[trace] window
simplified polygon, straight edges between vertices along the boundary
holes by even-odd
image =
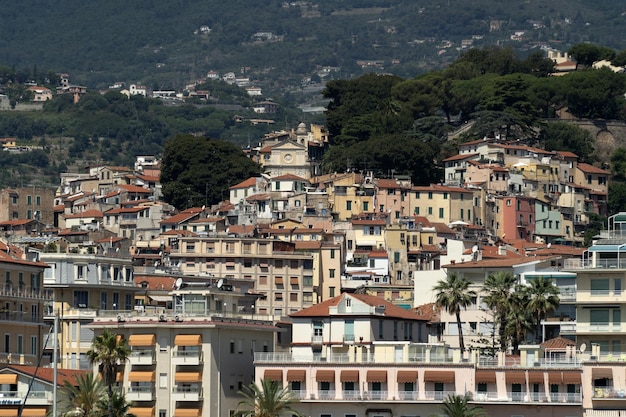
[[[439,208],[439,218],[443,218],[444,216],[444,208]]]
[[[36,202],[35,204],[39,206],[40,204],[41,206],[41,198],[40,196],[36,196],[35,200]]]
[[[609,279],[591,279],[591,289],[591,294],[592,296],[597,295],[595,296],[602,295],[609,295]]]
[[[298,293],[293,292],[289,294],[290,296],[290,301],[293,302],[297,302],[298,300]]]
[[[448,199],[448,194],[449,193],[445,192],[443,194],[443,199]]]
[[[609,323],[609,310],[607,309],[591,309],[590,312],[590,323],[592,326],[595,325],[608,325]]]
[[[303,286],[312,286],[313,284],[313,276],[305,276],[307,275],[303,276]]]
[[[428,199],[432,199],[433,197],[433,192],[428,192]]]
[[[335,259],[335,249],[331,249],[330,252],[330,257],[331,259]]]
[[[395,263],[399,263],[400,261],[400,252],[394,252],[394,261]]]
[[[335,269],[329,269],[329,278],[334,278],[335,276]]]
[[[335,288],[336,287],[333,286],[329,287],[329,296],[332,297],[330,298],[335,297]]]
[[[433,210],[432,207],[428,207],[428,215],[432,215],[433,214]]]
[[[487,383],[477,383],[477,392],[484,393],[488,392],[487,391]]]
[[[303,295],[303,302],[308,303],[312,303],[313,299],[313,294],[310,292],[304,292]]]
[[[74,292],[74,306],[77,308],[87,308],[88,306],[89,301],[88,296],[88,291],[76,290]]]
[[[346,201],[346,210],[352,210],[352,201]]]
[[[31,354],[33,355],[37,355],[38,353],[38,341],[37,336],[31,336],[30,351]]]
[[[31,195],[27,195],[27,205],[30,205],[28,206],[32,205],[32,197]]]
[[[364,201],[363,204],[363,211],[365,212],[369,210],[369,203],[368,201]]]

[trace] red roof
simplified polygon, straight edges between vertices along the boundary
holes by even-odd
[[[228,188],[231,189],[242,189],[255,187],[257,183],[258,178],[256,177],[250,177],[244,181],[230,187]]]
[[[558,337],[544,341],[540,346],[547,350],[565,350],[565,347],[576,346],[576,342],[558,335]]]
[[[253,201],[265,201],[270,199],[271,197],[270,195],[266,193],[261,193],[263,194],[255,194],[250,196],[246,198],[246,201],[252,202]]]
[[[6,368],[14,370],[27,375],[35,375],[35,377],[50,383],[54,383],[54,368],[50,367],[41,367],[22,365],[15,365],[11,364]],[[57,369],[57,385],[62,386],[67,380],[71,385],[77,386],[76,376],[85,375],[92,372],[88,370],[62,369]]]
[[[270,178],[272,181],[279,180],[304,181],[309,183],[309,180],[303,178],[292,174],[286,174],[275,177]]]
[[[419,191],[430,192],[428,191],[437,192],[446,192],[450,193],[453,192],[470,193],[474,193],[471,191],[463,188],[457,187],[447,186],[435,184],[432,184],[428,186],[416,186],[412,187],[412,191]]]
[[[148,290],[157,291],[165,290],[166,291],[171,291],[176,280],[176,277],[159,277],[155,276],[135,275],[133,281],[138,287],[141,283],[146,282]]]
[[[228,227],[228,232],[229,234],[242,235],[250,235],[254,232],[255,228],[255,225],[232,225]]]
[[[610,173],[611,172],[605,170],[586,163],[577,163],[577,168],[586,173],[594,174],[598,174],[609,175]]]
[[[65,215],[65,219],[84,218],[101,218],[103,217],[103,213],[101,211],[97,210],[85,210],[87,211],[80,212],[78,213]]]
[[[422,321],[426,320],[413,311],[402,308],[379,297],[362,294],[351,294],[343,293],[343,294],[289,315],[292,317],[330,317],[330,308],[336,306],[345,298],[354,298],[372,307],[385,306],[384,317],[389,318],[398,318],[410,320]],[[372,312],[360,315],[374,316],[379,317],[379,315]],[[346,315],[341,316],[346,318]]]
[[[411,309],[420,317],[424,320],[428,320],[430,322],[440,322],[440,315],[435,303],[429,303]]]
[[[376,179],[374,182],[378,188],[384,188],[389,189],[400,188],[400,186],[396,180],[394,179]]]
[[[123,185],[118,185],[119,188],[127,192],[133,193],[137,193],[152,194],[152,190],[138,186],[134,185],[127,185],[121,184]]]
[[[194,237],[198,236],[197,234],[192,232],[188,230],[169,230],[167,231],[162,233],[159,235],[172,236],[177,236]]]
[[[473,158],[480,155],[477,153],[471,153],[467,154],[458,154],[450,157],[443,160],[443,162],[447,162],[451,161],[460,160],[471,158]]]
[[[160,223],[161,225],[170,224],[179,224],[192,219],[198,216],[199,212],[192,213],[186,212],[182,212],[180,213],[175,215],[161,221]]]

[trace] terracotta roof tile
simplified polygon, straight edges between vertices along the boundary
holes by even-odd
[[[540,346],[547,350],[564,349],[571,346],[576,346],[576,342],[558,335],[558,337],[544,341]]]
[[[103,217],[103,213],[101,211],[97,210],[85,210],[87,211],[80,212],[78,213],[65,215],[65,219],[86,218],[101,218]]]
[[[292,317],[329,317],[330,308],[338,305],[342,299],[349,297],[354,298],[372,307],[381,306],[385,307],[384,317],[389,318],[398,318],[410,320],[422,321],[426,320],[413,311],[402,308],[379,297],[362,294],[350,294],[344,293],[340,295],[323,302],[289,315]],[[364,314],[368,316],[374,316],[373,312]]]
[[[54,368],[39,367],[38,370],[36,366],[20,365],[11,365],[6,368],[20,372],[27,375],[34,375],[38,378],[52,384],[54,380]],[[67,381],[76,387],[77,384],[76,377],[80,375],[85,375],[92,372],[87,370],[61,369],[57,369],[57,386],[63,386],[66,380]]]
[[[258,178],[256,177],[251,177],[239,183],[228,188],[231,189],[242,189],[255,187],[257,183]]]
[[[578,169],[586,173],[596,174],[600,174],[609,175],[610,173],[611,172],[605,170],[586,163],[578,163],[577,166]]]

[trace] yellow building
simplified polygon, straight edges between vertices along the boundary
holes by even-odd
[[[469,224],[473,224],[473,192],[463,188],[432,184],[429,186],[414,186],[411,191],[410,196],[410,204],[415,215],[427,217],[429,221],[449,224],[455,221],[461,221]]]

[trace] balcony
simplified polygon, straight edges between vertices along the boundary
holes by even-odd
[[[199,350],[195,351],[174,351],[172,355],[171,361],[173,365],[198,365],[202,364],[202,352]]]
[[[126,392],[125,397],[127,401],[152,401],[155,399],[154,394],[154,386],[133,386],[131,385]]]
[[[416,391],[398,391],[398,395],[397,400],[413,401],[417,400],[419,397],[419,393]]]
[[[626,326],[620,323],[594,323],[588,324],[578,323],[576,327],[576,334],[582,334],[589,333],[598,334],[607,333],[611,334],[622,333],[626,331]]]
[[[172,392],[171,397],[173,401],[202,401],[202,389],[200,385],[188,387],[189,386],[175,386]]]
[[[364,391],[362,395],[362,399],[367,400],[374,401],[378,401],[387,400],[389,395],[388,391]]]
[[[51,405],[53,401],[52,392],[38,391],[32,391],[28,393],[28,397],[26,397],[27,392],[17,391],[0,391],[0,404],[5,405],[17,405],[21,404],[25,401],[25,405]]]
[[[592,399],[595,400],[626,400],[626,390],[622,389],[618,389],[611,387],[594,387]]]
[[[445,399],[450,395],[457,395],[456,391],[425,391],[424,394],[423,398],[427,400],[443,401]]]
[[[132,350],[129,356],[129,365],[153,365],[155,362],[155,353],[153,349],[144,349],[142,350]]]

